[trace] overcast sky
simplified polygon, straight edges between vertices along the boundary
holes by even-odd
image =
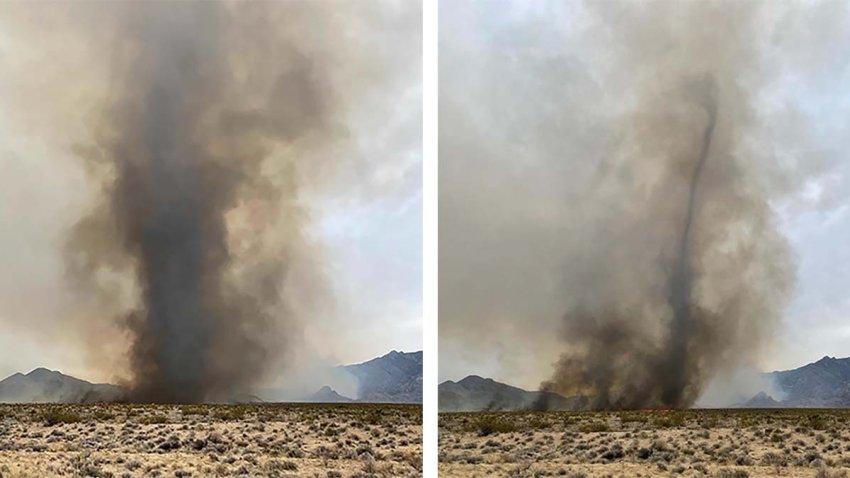
[[[63,274],[62,245],[73,223],[82,217],[98,192],[73,149],[92,134],[82,126],[108,81],[109,63],[80,65],[79,59],[85,56],[85,42],[74,22],[74,8],[42,18],[8,3],[0,12],[0,64],[4,65],[0,81],[0,377],[43,366],[92,380],[110,380],[109,376],[91,364],[74,334],[76,326],[68,308],[73,301]],[[346,128],[350,142],[343,152],[356,158],[354,167],[340,173],[331,187],[305,187],[302,200],[312,221],[305,235],[326,251],[321,266],[333,289],[332,312],[307,323],[303,332],[313,361],[331,364],[361,362],[394,350],[413,351],[422,349],[421,301],[421,59],[421,15],[415,2],[388,1],[363,5],[363,18],[347,24],[347,35],[360,35],[383,46],[371,56],[385,55],[385,77],[368,80],[381,87],[377,92],[366,89],[362,102],[337,121]],[[397,18],[395,25],[380,22]]]
[[[523,229],[530,237],[544,235],[557,226],[547,222],[557,215],[546,191],[559,175],[569,175],[570,125],[584,126],[580,119],[571,118],[570,80],[583,86],[603,76],[606,52],[595,48],[618,29],[617,6],[632,3],[602,2],[612,14],[604,27],[590,25],[580,2],[503,3],[501,8],[461,2],[442,2],[440,14],[441,188],[441,252],[462,246],[447,245],[447,240],[465,241],[446,228],[459,223],[473,232],[477,226],[490,228],[476,238],[490,241],[475,250],[516,240],[511,229]],[[847,155],[850,130],[850,17],[847,6],[839,2],[765,2],[769,7],[755,30],[765,64],[776,69],[762,87],[754,107],[760,111],[779,110],[778,121],[799,121],[800,140],[777,137],[778,161],[795,161],[806,174],[795,175],[788,194],[772,202],[782,232],[791,246],[797,281],[771,353],[763,357],[757,366],[763,370],[795,368],[825,356],[850,357],[850,221],[850,159]],[[557,350],[553,329],[539,326],[557,319],[558,309],[520,305],[526,316],[473,318],[479,308],[468,299],[448,300],[464,283],[480,303],[515,304],[557,294],[556,278],[568,265],[551,263],[539,253],[515,247],[515,254],[503,254],[498,267],[479,265],[474,260],[456,269],[441,263],[440,380],[456,380],[475,373],[534,389],[549,372],[557,354],[544,352]],[[551,158],[524,158],[537,146],[524,144],[544,134],[560,135],[562,148],[549,153]],[[620,89],[587,90],[598,95],[598,107],[617,101]],[[468,209],[474,213],[455,212],[465,197],[481,203]],[[513,190],[504,202],[487,191],[503,192]],[[546,277],[526,275],[531,268],[545,271]],[[537,206],[526,211],[519,203],[521,198]],[[681,31],[699,27],[682,20]],[[539,100],[547,91],[556,92],[547,99]],[[584,65],[603,65],[598,72]],[[530,282],[539,285],[527,290],[522,288]],[[459,318],[457,324],[449,323],[448,316]],[[491,296],[480,295],[489,286]],[[681,2],[683,12],[689,2]]]

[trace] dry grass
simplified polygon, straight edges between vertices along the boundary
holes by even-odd
[[[440,415],[440,476],[476,477],[495,476],[524,477],[563,476],[570,478],[612,477],[763,478],[769,477],[850,478],[850,410],[798,410],[711,410],[600,412],[510,412],[444,413]]]
[[[169,406],[165,405],[98,404],[94,405],[0,405],[0,478],[88,477],[107,478],[166,477],[279,477],[303,476],[323,478],[421,476],[421,409],[417,406],[354,404],[333,405],[317,404],[203,405]]]

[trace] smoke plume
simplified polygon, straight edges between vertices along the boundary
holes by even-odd
[[[231,28],[241,17],[259,27],[257,35],[271,35],[271,25],[257,24],[260,12],[232,12],[219,3],[139,3],[127,8],[125,30],[114,53],[120,58],[110,102],[103,116],[96,145],[83,155],[106,172],[102,205],[76,225],[68,247],[70,271],[76,280],[109,266],[108,259],[122,260],[134,271],[139,294],[138,305],[121,318],[131,336],[130,365],[132,371],[131,400],[193,403],[245,390],[262,371],[271,351],[263,338],[281,324],[272,314],[281,314],[280,291],[286,272],[286,250],[271,256],[262,241],[252,245],[249,237],[233,238],[227,218],[241,207],[249,209],[246,227],[259,234],[276,220],[278,207],[291,207],[283,226],[297,237],[302,226],[297,211],[298,183],[293,180],[281,187],[266,179],[263,164],[277,144],[296,146],[284,161],[291,162],[300,141],[326,129],[334,95],[323,86],[323,72],[283,37],[241,39]],[[253,48],[266,48],[269,64],[241,64],[238,55]],[[286,348],[286,333],[277,347]],[[103,253],[113,246],[112,257]]]
[[[462,356],[493,342],[514,352],[500,356],[499,373],[543,378],[540,388],[566,395],[587,395],[593,408],[687,407],[693,405],[711,379],[757,361],[770,344],[794,285],[794,262],[777,217],[776,206],[818,168],[817,158],[789,159],[788,151],[808,142],[806,127],[783,128],[795,119],[793,108],[776,108],[774,82],[801,53],[823,45],[813,32],[797,33],[798,44],[775,37],[793,30],[798,12],[766,2],[590,2],[567,6],[548,1],[498,16],[461,8],[451,14],[460,18],[478,17],[485,36],[456,31],[447,16],[445,33],[455,50],[441,59],[442,89],[441,128],[441,337]],[[815,11],[841,8],[826,4],[808,7]],[[485,106],[477,113],[466,112],[475,103]],[[451,93],[448,83],[472,96]],[[511,350],[507,338],[520,344]]]
[[[778,325],[794,277],[788,249],[769,203],[773,186],[757,180],[759,172],[744,144],[755,125],[751,110],[754,92],[741,86],[743,76],[752,68],[756,15],[751,6],[733,9],[714,3],[705,11],[717,29],[712,31],[662,29],[655,40],[666,47],[655,55],[635,40],[624,36],[620,62],[640,61],[662,66],[658,76],[638,79],[636,103],[624,111],[623,139],[613,152],[618,158],[596,171],[597,190],[614,192],[617,207],[593,213],[586,226],[609,234],[606,240],[581,245],[584,250],[578,270],[603,269],[577,288],[566,291],[572,300],[563,319],[566,350],[543,389],[568,394],[588,394],[595,408],[687,407],[695,402],[707,381],[721,368],[741,361],[764,342]],[[653,3],[662,17],[697,14],[698,8],[668,11]],[[638,10],[634,22],[640,31],[654,22]],[[599,201],[590,191],[589,201]]]
[[[365,166],[348,143],[346,124],[359,100],[377,90],[396,95],[394,64],[401,49],[377,51],[373,43],[383,43],[416,20],[416,8],[402,9],[387,3],[347,7],[343,2],[127,2],[55,5],[56,12],[20,5],[21,18],[47,19],[70,28],[63,34],[86,47],[77,64],[108,70],[108,84],[85,120],[86,140],[78,138],[76,150],[98,191],[88,214],[75,223],[64,246],[67,277],[83,309],[74,321],[89,334],[89,349],[103,361],[115,362],[128,390],[127,400],[150,402],[195,402],[229,399],[249,391],[298,347],[303,320],[318,318],[333,301],[323,270],[323,253],[307,234],[310,216],[303,200],[305,184],[335,186],[333,177]],[[126,354],[114,355],[115,342],[128,344]],[[388,28],[392,35],[374,35],[373,28]],[[393,19],[403,20],[400,25],[385,25]]]

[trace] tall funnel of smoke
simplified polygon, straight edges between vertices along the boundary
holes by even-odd
[[[705,105],[706,119],[705,130],[693,168],[687,196],[687,205],[679,248],[670,282],[669,304],[673,314],[670,338],[671,355],[669,359],[672,368],[670,379],[662,396],[662,402],[666,404],[682,404],[683,392],[687,379],[687,345],[692,299],[692,286],[693,282],[691,260],[689,249],[691,231],[695,218],[695,207],[698,188],[702,171],[708,157],[716,121],[717,109],[714,87],[714,83],[706,83],[706,101]]]
[[[746,146],[756,126],[752,106],[760,77],[754,52],[758,4],[650,2],[644,8],[623,7],[619,19],[627,26],[617,49],[614,71],[626,73],[638,62],[655,71],[633,76],[635,95],[615,120],[620,138],[595,172],[595,189],[584,200],[608,207],[587,207],[573,227],[598,231],[593,240],[578,245],[582,253],[566,266],[584,278],[569,281],[567,309],[563,319],[564,350],[550,379],[541,388],[565,394],[586,394],[595,408],[687,407],[693,404],[708,380],[722,368],[740,362],[757,351],[777,324],[794,278],[789,253],[769,202],[774,193],[769,182],[760,179],[759,166]],[[712,29],[684,27],[704,15],[711,19]],[[603,6],[594,14],[611,15]]]
[[[440,10],[440,86],[439,253],[441,376],[452,381],[474,372],[526,388],[542,387],[566,395],[584,395],[597,408],[687,407],[710,388],[740,388],[739,369],[760,369],[777,356],[776,344],[794,288],[795,260],[784,233],[797,234],[788,215],[814,204],[837,200],[832,187],[844,165],[843,125],[834,130],[831,96],[839,92],[836,62],[850,37],[850,9],[842,2],[752,0],[747,2],[583,1],[536,0],[498,11],[476,2],[444,2]],[[725,396],[753,396],[750,389]]]
[[[312,145],[333,141],[334,92],[325,84],[324,58],[311,58],[297,30],[299,20],[322,30],[322,8],[299,3],[261,4],[233,4],[217,2],[134,2],[109,6],[108,10],[120,24],[111,55],[113,78],[109,99],[96,130],[96,144],[82,150],[90,170],[102,183],[102,203],[77,224],[68,243],[68,268],[74,280],[93,282],[116,271],[130,271],[138,297],[132,309],[118,318],[129,337],[129,400],[151,402],[195,402],[226,399],[246,390],[268,370],[273,358],[285,352],[297,333],[281,294],[296,246],[302,239],[306,217],[299,208],[299,169]]]

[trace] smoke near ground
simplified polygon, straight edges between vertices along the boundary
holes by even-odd
[[[133,339],[130,362],[133,371],[132,398],[144,401],[198,402],[209,396],[245,389],[266,363],[270,345],[263,338],[275,327],[271,311],[280,310],[279,293],[285,273],[285,248],[280,255],[267,253],[265,244],[230,243],[225,216],[244,204],[252,208],[250,228],[262,229],[272,223],[278,203],[292,204],[298,193],[296,182],[279,188],[264,178],[262,167],[274,144],[290,144],[325,127],[331,96],[321,83],[323,77],[298,50],[284,40],[265,39],[284,48],[276,52],[277,66],[244,65],[242,71],[234,71],[235,55],[251,49],[251,45],[233,47],[227,43],[227,13],[220,4],[154,4],[134,6],[117,54],[128,59],[126,67],[119,69],[113,103],[106,108],[103,137],[86,157],[109,168],[114,177],[107,181],[103,206],[79,223],[67,248],[74,280],[83,280],[104,265],[104,240],[116,245],[121,258],[131,260],[141,294],[139,305],[123,319]],[[231,262],[240,247],[247,248],[246,271],[231,273]],[[286,226],[296,238],[301,226],[297,211],[289,211]]]
[[[312,219],[304,201],[319,189],[332,190],[376,159],[361,160],[352,145],[353,128],[345,122],[353,117],[372,119],[356,110],[381,107],[399,93],[397,66],[419,45],[415,34],[409,45],[375,48],[402,38],[404,29],[417,26],[417,8],[388,2],[354,6],[340,2],[118,2],[97,4],[5,5],[4,16],[45,35],[45,43],[66,41],[78,46],[75,67],[104,72],[104,89],[94,93],[74,148],[90,182],[100,190],[90,200],[88,213],[75,221],[63,243],[67,279],[80,308],[68,318],[68,326],[85,330],[93,357],[118,364],[131,400],[147,402],[195,402],[230,399],[249,390],[292,356],[301,345],[303,322],[333,315],[334,298],[326,274],[326,252],[309,234]],[[40,21],[60,26],[57,33],[39,30]],[[348,191],[370,195],[368,184]],[[57,104],[37,106],[62,111]]]
[[[488,347],[498,350],[493,375],[540,381],[539,388],[565,395],[587,395],[593,408],[689,407],[695,403],[710,381],[754,364],[770,349],[794,289],[795,260],[780,227],[777,205],[792,199],[806,181],[823,173],[832,159],[812,148],[815,134],[780,86],[789,69],[805,77],[846,28],[847,10],[836,3],[778,5],[767,2],[590,2],[571,5],[539,2],[498,15],[464,7],[445,15],[441,63],[441,278],[441,353],[472,362]],[[821,33],[802,28],[797,22],[828,17],[845,19],[824,22]],[[461,30],[462,21],[477,23],[473,33]]]

